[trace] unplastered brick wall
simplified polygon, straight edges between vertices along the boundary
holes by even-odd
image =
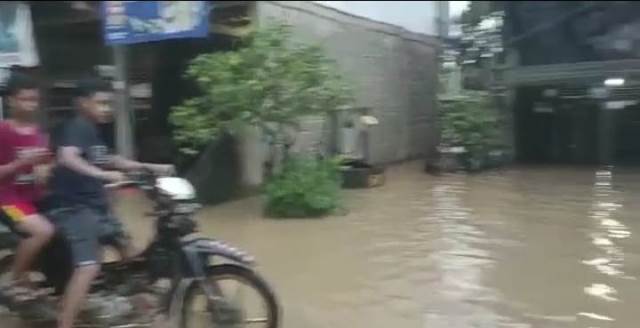
[[[429,154],[437,144],[436,107],[437,57],[439,42],[437,38],[410,32],[398,27],[373,21],[307,1],[258,1],[256,5],[257,24],[264,24],[273,19],[288,22],[293,28],[295,37],[301,41],[322,44],[329,56],[336,60],[347,81],[353,84],[356,94],[357,106],[371,108],[371,114],[379,119],[380,124],[372,129],[369,152],[373,163],[387,163],[422,157]],[[316,118],[303,120],[302,131],[293,149],[305,150],[319,142],[313,139],[325,137],[327,133],[322,133],[323,124]]]

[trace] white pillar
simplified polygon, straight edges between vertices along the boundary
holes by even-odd
[[[238,138],[239,142],[239,149],[241,164],[241,181],[243,186],[248,187],[254,187],[259,186],[263,183],[265,152],[265,147],[260,129],[254,126],[246,126],[239,134]]]

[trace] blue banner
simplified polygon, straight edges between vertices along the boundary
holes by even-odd
[[[209,8],[208,1],[102,1],[102,12],[104,35],[105,42],[110,45],[119,44],[133,44],[170,39],[207,37],[209,29]]]

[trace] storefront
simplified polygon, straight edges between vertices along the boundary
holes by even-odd
[[[640,136],[640,60],[620,60],[582,63],[530,66],[516,68],[506,71],[506,82],[515,92],[515,102],[513,105],[517,155],[522,162],[542,162],[583,164],[594,163],[608,164],[615,163],[640,163],[640,149],[636,141]]]

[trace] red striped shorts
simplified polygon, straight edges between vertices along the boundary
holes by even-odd
[[[28,202],[13,202],[13,203],[0,204],[0,223],[2,223],[13,229],[17,225],[24,221],[28,217],[37,213],[38,211],[35,205]]]

